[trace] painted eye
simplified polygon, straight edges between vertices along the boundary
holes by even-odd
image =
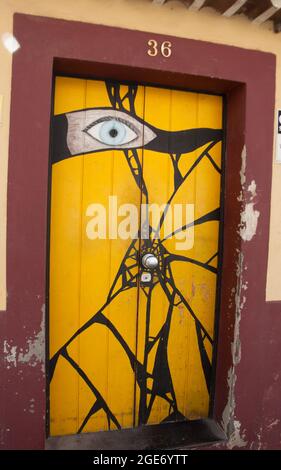
[[[107,145],[112,146],[119,146],[131,142],[138,137],[137,131],[132,129],[132,126],[120,119],[112,118],[107,119],[99,121],[94,123],[86,128],[85,131],[86,133],[100,142]]]
[[[68,126],[67,135],[67,146],[72,156],[84,153],[90,153],[100,151],[109,150],[113,148],[120,149],[124,149],[140,148],[145,146],[156,138],[157,136],[152,127],[148,125],[138,117],[126,112],[109,108],[91,108],[83,110],[66,113]]]

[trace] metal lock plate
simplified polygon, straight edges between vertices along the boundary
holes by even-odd
[[[151,281],[152,277],[151,273],[147,272],[143,272],[141,275],[141,282],[146,283],[152,282]]]

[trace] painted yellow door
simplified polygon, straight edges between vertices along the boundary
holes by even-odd
[[[50,362],[50,435],[58,435],[133,427],[140,425],[206,417],[209,411],[218,263],[220,213],[222,134],[222,98],[218,96],[136,85],[126,85],[103,81],[56,77],[52,139],[52,158],[50,244],[49,340]],[[156,265],[149,267],[144,255],[149,255]]]

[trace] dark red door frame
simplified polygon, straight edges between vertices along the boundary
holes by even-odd
[[[1,412],[2,448],[44,448],[46,433],[45,419],[46,399],[44,348],[45,332],[42,322],[47,295],[46,287],[48,212],[49,136],[53,73],[60,73],[88,77],[112,78],[224,93],[227,99],[227,123],[222,282],[221,289],[221,310],[218,343],[218,355],[213,417],[219,424],[229,415],[228,432],[234,430],[234,418],[242,419],[242,425],[252,436],[256,432],[253,424],[261,398],[263,383],[256,366],[264,360],[264,335],[267,325],[264,313],[267,309],[265,299],[270,202],[274,106],[275,94],[275,57],[271,54],[186,39],[95,25],[17,14],[14,17],[14,33],[22,48],[13,57],[8,190],[8,233],[7,262],[8,308],[0,317],[0,333],[5,354],[2,363]],[[241,213],[251,197],[259,213],[257,232],[250,241],[243,241],[240,235]],[[147,41],[154,38],[159,44],[168,39],[172,44],[171,58],[147,55]],[[246,190],[253,179],[256,183],[257,196]],[[241,154],[246,165],[244,175]],[[242,345],[242,354],[240,358],[240,341]],[[254,396],[255,400],[248,400],[248,396]],[[231,401],[232,391],[236,399]]]

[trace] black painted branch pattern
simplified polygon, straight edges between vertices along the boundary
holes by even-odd
[[[166,204],[166,208],[161,216],[158,227],[149,226],[148,217],[143,221],[139,232],[128,248],[121,263],[110,288],[104,305],[85,323],[79,328],[50,360],[49,375],[51,381],[59,358],[63,356],[75,370],[91,390],[94,396],[94,401],[77,432],[82,432],[91,417],[101,409],[105,411],[109,430],[112,422],[118,429],[122,427],[102,396],[79,365],[68,354],[67,347],[79,336],[94,324],[102,324],[111,332],[122,348],[130,363],[140,394],[138,414],[138,425],[147,424],[156,398],[161,396],[169,405],[169,414],[162,422],[172,420],[185,419],[178,409],[177,401],[168,359],[168,346],[171,321],[174,308],[182,303],[186,312],[194,321],[202,367],[208,392],[210,388],[211,365],[206,348],[206,341],[212,347],[213,339],[176,285],[172,271],[172,262],[191,263],[216,275],[217,269],[209,264],[219,254],[216,253],[205,262],[184,256],[169,253],[164,245],[164,241],[193,226],[220,220],[220,209],[218,208],[175,230],[160,241],[159,234],[166,217],[168,208],[179,189],[204,158],[208,158],[215,171],[221,174],[221,170],[212,157],[210,151],[222,139],[222,131],[213,129],[194,129],[170,133],[149,126],[158,136],[144,148],[169,153],[172,162],[174,174],[174,190]],[[144,349],[144,360],[140,362],[116,327],[104,314],[105,310],[119,294],[131,288],[141,289],[145,295],[146,307],[146,319]],[[156,270],[155,282],[146,287],[140,284],[139,273],[134,273],[133,269],[139,266],[139,237],[148,231],[149,240],[142,240],[142,249],[156,249],[163,262]],[[116,83],[106,82],[106,88],[112,109],[126,112],[138,119],[135,109],[135,100],[138,89],[137,85],[129,85],[126,92],[122,95],[120,85]],[[159,283],[169,302],[169,305],[165,321],[158,332],[153,338],[150,334],[150,325],[151,305],[154,287]],[[147,204],[149,196],[143,173],[142,163],[137,149],[124,149],[123,152],[131,173],[143,199]],[[56,116],[57,127],[55,132],[58,141],[59,155],[65,154],[65,159],[70,156],[64,139],[67,131],[66,121],[60,116]],[[184,176],[179,168],[179,162],[183,153],[190,152],[201,147],[208,143]],[[149,355],[153,348],[157,348],[152,373],[148,372]],[[152,386],[148,386],[148,379],[152,380]],[[60,144],[59,135],[64,143]],[[55,157],[54,162],[59,161]]]
[[[90,380],[86,374],[80,367],[69,355],[66,349],[64,349],[61,353],[61,354],[69,363],[76,371],[83,380],[88,386],[91,390],[95,396],[97,400],[99,409],[102,408],[106,414],[109,420],[109,422],[111,421],[115,424],[118,429],[122,429],[117,419],[109,408],[107,404],[104,399],[100,393]]]

